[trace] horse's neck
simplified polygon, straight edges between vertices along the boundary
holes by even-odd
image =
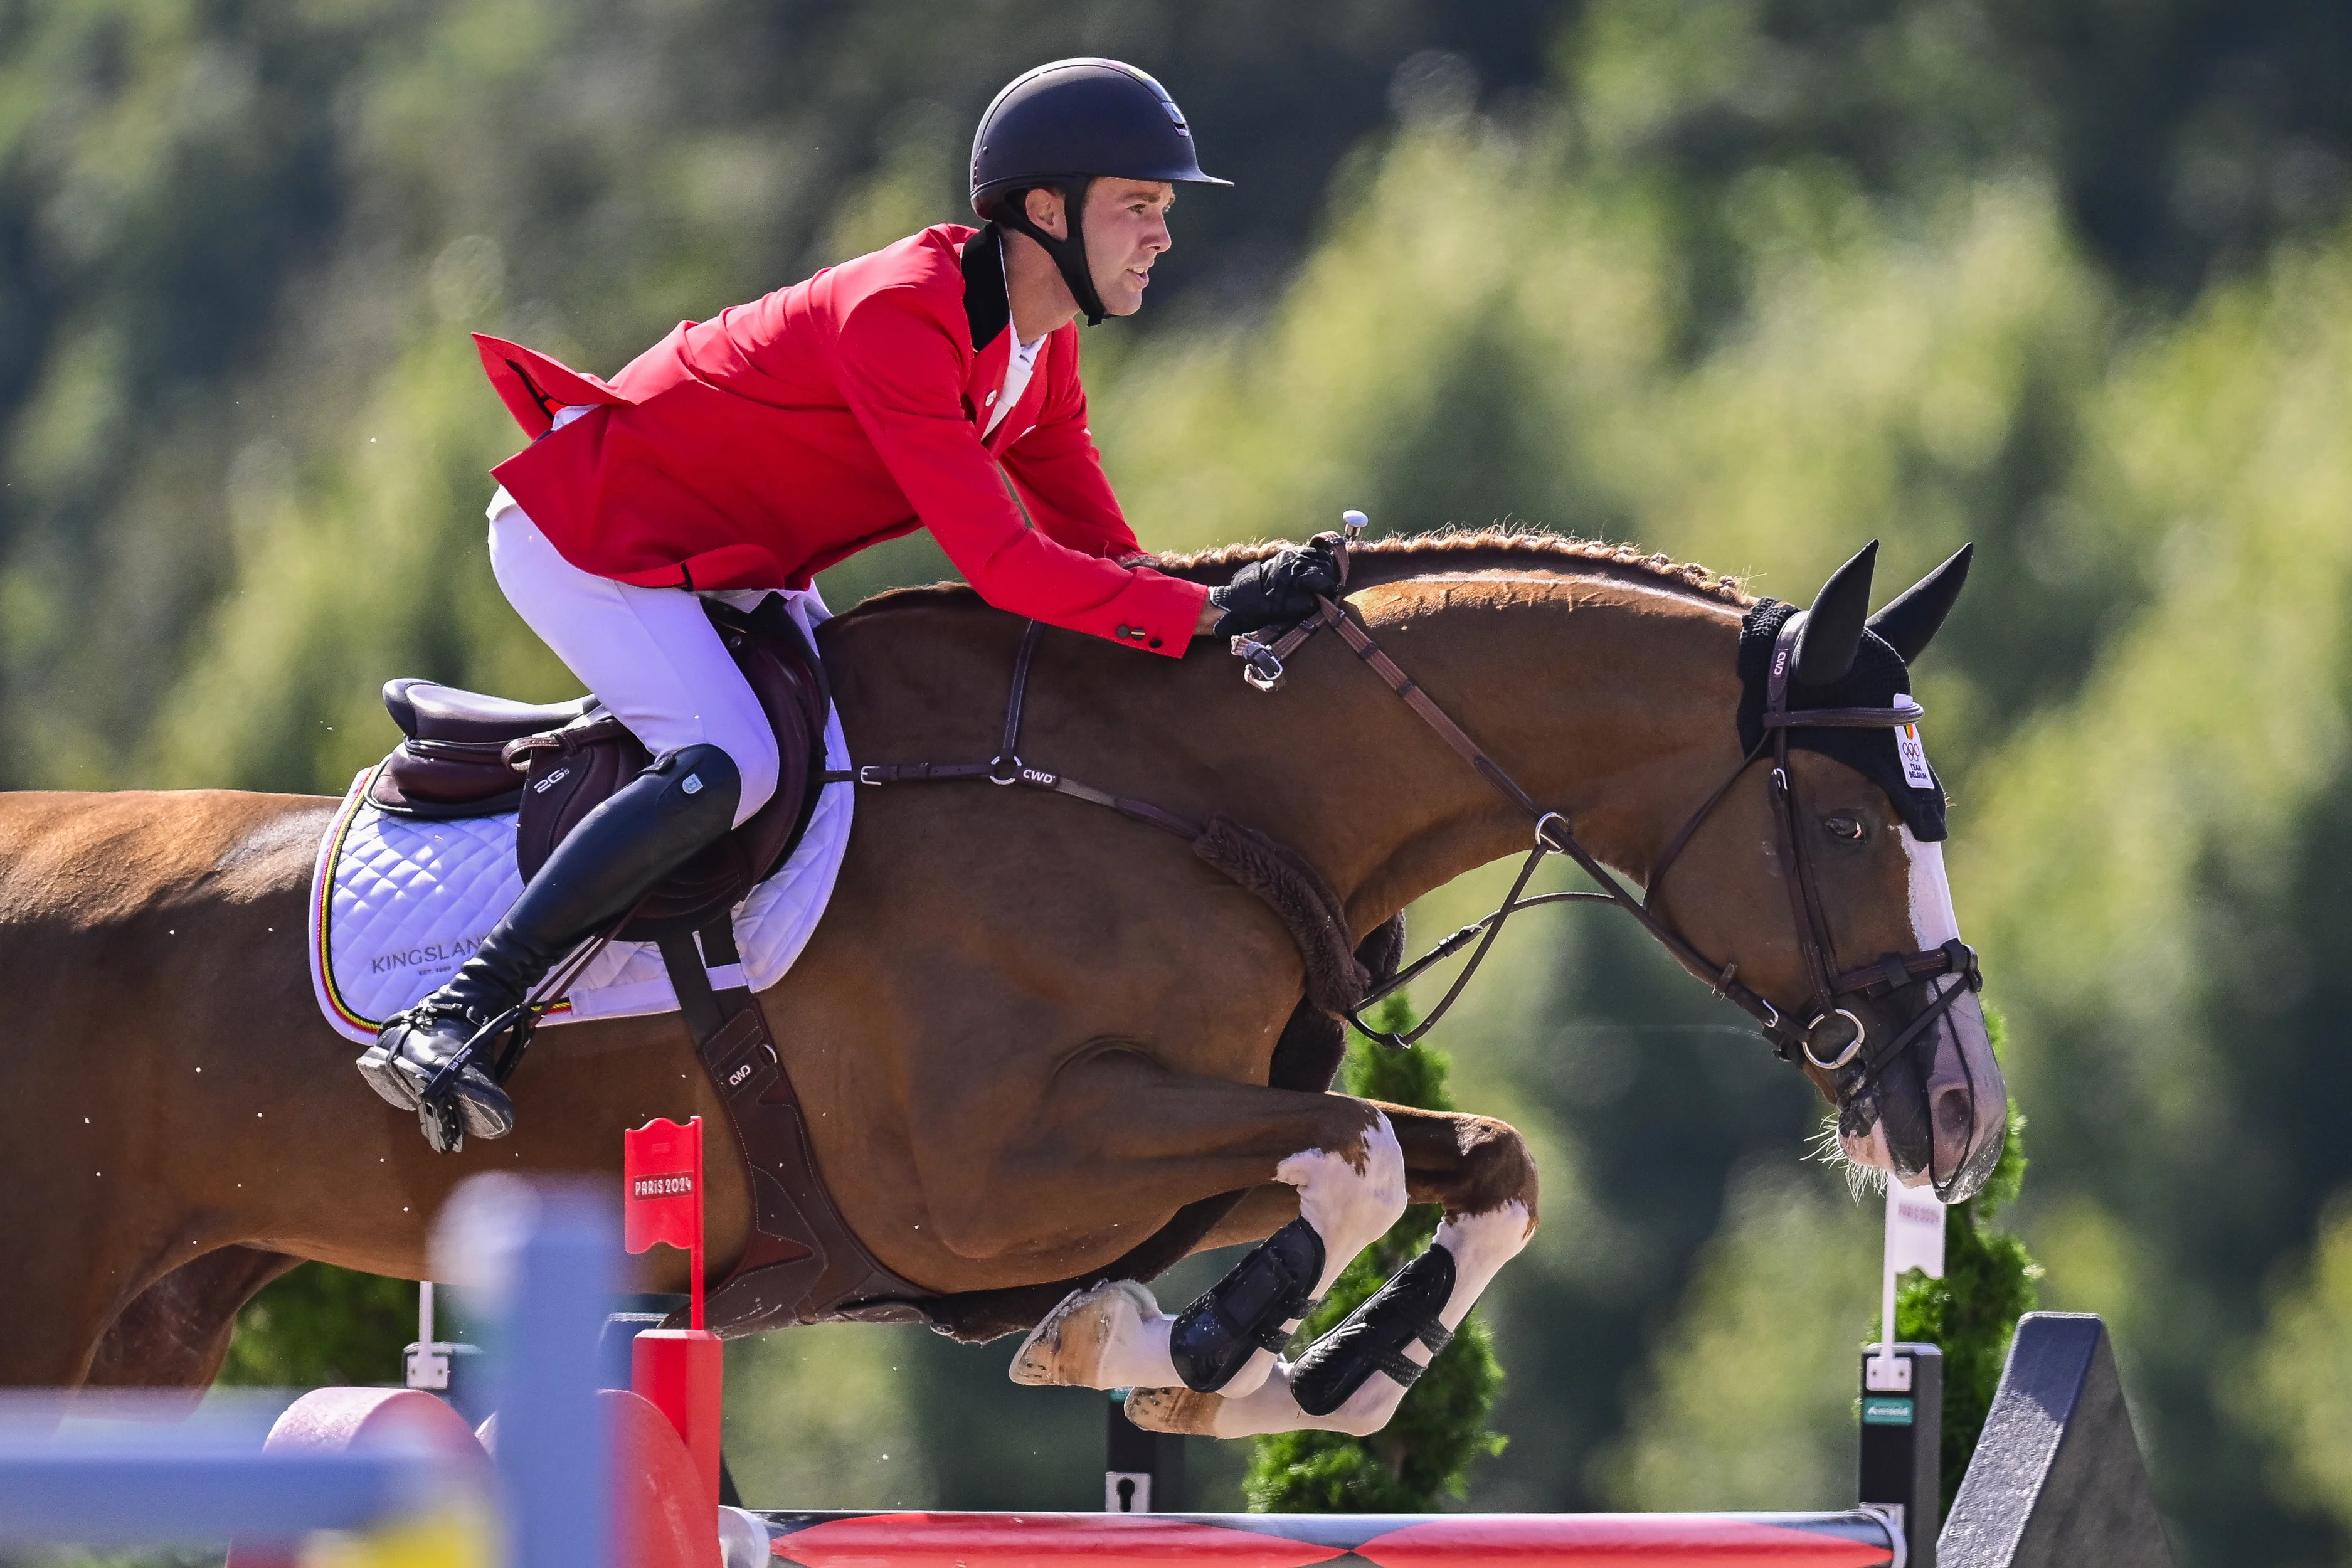
[[[1407,673],[1545,809],[1561,811],[1593,854],[1639,880],[1674,832],[1737,762],[1737,610],[1686,595],[1606,579],[1534,571],[1420,577],[1367,589],[1351,597],[1372,634]],[[1352,924],[1367,928],[1468,869],[1532,847],[1534,824],[1327,631],[1318,635],[1320,668],[1301,666],[1281,693],[1236,697],[1263,751],[1270,702],[1289,710],[1278,719],[1285,770],[1309,784],[1276,805],[1286,820],[1259,824],[1307,852],[1347,900]]]

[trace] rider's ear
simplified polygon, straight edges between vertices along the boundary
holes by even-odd
[[[1973,551],[1973,543],[1964,544],[1959,551],[1869,619],[1868,625],[1908,663],[1915,661],[1931,640],[1950,610],[1967,579]]]
[[[1027,216],[1034,225],[1057,238],[1067,237],[1063,216],[1066,197],[1062,191],[1050,187],[1037,187],[1026,192],[1023,198]]]
[[[1803,684],[1817,686],[1832,683],[1844,677],[1853,667],[1867,616],[1870,589],[1878,542],[1874,540],[1831,575],[1814,602],[1800,637],[1796,658],[1795,678]]]

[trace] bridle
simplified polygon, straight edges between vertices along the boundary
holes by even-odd
[[[1896,728],[1918,722],[1925,711],[1915,702],[1884,707],[1790,709],[1790,676],[1807,613],[1791,614],[1778,631],[1768,672],[1762,738],[1673,837],[1638,898],[1581,844],[1563,813],[1544,808],[1415,683],[1337,601],[1320,596],[1317,613],[1272,643],[1237,637],[1233,651],[1247,664],[1244,678],[1258,690],[1272,691],[1285,679],[1284,661],[1316,631],[1328,626],[1460,756],[1534,823],[1534,843],[1507,897],[1494,912],[1462,929],[1370,991],[1346,1016],[1352,1026],[1381,1045],[1406,1048],[1428,1033],[1464,992],[1512,913],[1543,903],[1574,901],[1612,904],[1628,913],[1689,973],[1755,1018],[1782,1060],[1802,1058],[1820,1070],[1841,1075],[1841,1100],[1858,1093],[1982,982],[1975,952],[1957,938],[1933,950],[1885,953],[1874,964],[1839,973],[1790,763],[1790,734],[1801,728]],[[1737,963],[1714,963],[1653,908],[1668,869],[1737,783],[1769,752],[1781,879],[1790,891],[1799,947],[1813,994],[1806,1016],[1793,1023],[1776,1004],[1738,981]],[[1413,1027],[1399,1034],[1371,1026],[1363,1011],[1474,941],[1478,947],[1438,1004]],[[1898,1032],[1874,1045],[1848,999],[1885,997],[1909,984],[1948,974],[1958,977]],[[1570,858],[1602,890],[1522,896],[1540,864],[1555,853]],[[1820,1033],[1843,1018],[1852,1034],[1831,1049],[1817,1048]],[[1349,537],[1324,535],[1339,558],[1345,585]]]
[[[1370,988],[1340,1013],[1353,1027],[1381,1046],[1409,1048],[1438,1023],[1465,991],[1512,913],[1543,904],[1576,901],[1612,904],[1633,916],[1686,971],[1753,1017],[1783,1061],[1802,1058],[1819,1070],[1837,1075],[1841,1103],[1859,1093],[1981,982],[1974,950],[1956,939],[1934,950],[1883,954],[1873,965],[1834,973],[1832,942],[1790,765],[1790,734],[1804,728],[1894,728],[1916,723],[1925,712],[1916,702],[1881,708],[1790,709],[1790,678],[1806,613],[1792,614],[1780,628],[1771,657],[1760,740],[1673,837],[1638,898],[1580,843],[1565,814],[1543,807],[1400,668],[1339,602],[1318,595],[1317,611],[1270,643],[1244,636],[1232,644],[1250,686],[1270,693],[1285,679],[1284,661],[1318,631],[1328,626],[1465,762],[1534,823],[1534,844],[1501,906]],[[1789,889],[1799,944],[1813,994],[1801,1021],[1739,981],[1737,963],[1715,963],[1652,907],[1668,869],[1740,778],[1769,753],[1782,880]],[[1204,825],[1141,799],[1102,790],[1024,761],[1018,750],[1026,689],[1043,627],[1032,620],[1016,651],[998,752],[988,762],[872,763],[822,775],[824,782],[875,786],[922,782],[978,782],[1032,788],[1084,800],[1190,841],[1200,839]],[[1385,1031],[1364,1018],[1365,1010],[1476,940],[1478,946],[1439,1003],[1413,1028]],[[1874,1045],[1848,1000],[1886,996],[1906,986],[1946,974],[1958,977],[1898,1032]],[[1602,889],[1525,895],[1538,868],[1552,854],[1569,858]],[[1342,587],[1355,523],[1348,535],[1320,536],[1339,560]],[[1830,1048],[1819,1036],[1842,1018],[1852,1033]]]

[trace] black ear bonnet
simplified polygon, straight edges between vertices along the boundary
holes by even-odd
[[[1915,787],[1905,778],[1895,729],[1798,728],[1789,731],[1791,748],[1813,751],[1847,765],[1881,787],[1914,836],[1925,843],[1947,837],[1947,803],[1939,780],[1930,788]],[[1817,686],[1790,680],[1790,709],[1887,707],[1896,695],[1912,692],[1905,659],[1875,631],[1864,629],[1852,668],[1837,681]],[[1742,751],[1752,752],[1763,739],[1768,672],[1774,646],[1782,626],[1800,606],[1768,598],[1759,601],[1745,618],[1737,662],[1743,690],[1738,718]]]

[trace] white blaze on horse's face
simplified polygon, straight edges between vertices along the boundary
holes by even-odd
[[[1933,1169],[1906,1169],[1890,1152],[1883,1121],[1874,1117],[1866,1136],[1841,1132],[1841,1148],[1856,1163],[1886,1172],[1908,1187],[1940,1183],[1955,1202],[1973,1195],[1991,1172],[2006,1132],[2007,1091],[1977,996],[1962,995],[1935,1028],[1933,1056],[1927,1080],[1928,1122],[1933,1131]],[[1939,843],[1921,842],[1904,826],[1898,835],[1909,861],[1909,901],[1916,949],[1929,952],[1959,934]],[[1940,988],[1960,984],[1956,978],[1940,977],[1934,983]]]

